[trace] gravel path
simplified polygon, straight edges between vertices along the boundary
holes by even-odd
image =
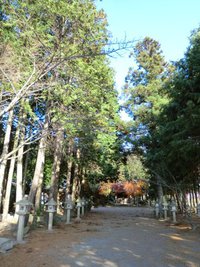
[[[40,267],[44,266],[53,267],[153,267],[200,267],[200,232],[193,232],[185,227],[173,226],[166,222],[158,221],[151,217],[152,210],[145,208],[119,207],[101,207],[93,209],[91,213],[83,218],[80,224],[76,224],[61,226],[51,233],[47,233],[46,229],[34,231],[29,236],[25,245],[18,245],[15,249],[4,255],[0,255],[0,267]]]

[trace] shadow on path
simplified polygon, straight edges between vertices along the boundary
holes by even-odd
[[[32,249],[27,258],[27,247],[18,248],[18,255],[26,259],[20,261],[20,265],[13,265],[10,257],[17,256],[16,251],[5,256],[2,261],[0,260],[0,266],[9,267],[19,266],[20,267],[40,267],[44,266],[53,267],[146,267],[200,267],[200,244],[199,233],[192,232],[186,229],[182,229],[177,227],[171,227],[165,222],[156,221],[152,216],[152,209],[144,208],[122,207],[101,207],[92,210],[90,214],[83,218],[80,224],[72,225],[67,225],[51,234],[44,232],[37,236],[41,238],[41,243],[37,242],[37,246],[30,242],[29,249]],[[48,241],[51,235],[51,243],[46,246],[44,240]],[[38,244],[42,244],[40,248]]]

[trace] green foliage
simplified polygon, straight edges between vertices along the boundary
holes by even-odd
[[[148,175],[146,167],[144,165],[144,158],[143,160],[141,156],[135,154],[131,154],[126,157],[126,161],[123,165],[123,163],[120,164],[119,175],[119,180],[122,181],[131,181],[141,179],[148,179]]]
[[[52,171],[52,166],[53,160],[50,155],[47,155],[45,162],[44,171],[44,184],[45,188],[49,188],[50,186],[51,177]]]
[[[133,55],[137,64],[137,68],[130,68],[129,72],[126,78],[127,85],[124,92],[128,99],[126,104],[128,112],[133,114],[135,125],[138,129],[143,124],[145,131],[153,131],[155,127],[156,119],[163,106],[168,102],[165,92],[163,90],[163,84],[166,79],[166,74],[168,70],[168,66],[163,57],[162,54],[159,43],[148,37],[147,37],[142,41],[135,46]]]
[[[65,138],[62,148],[62,165],[66,166],[61,168],[61,177],[66,177],[68,153],[67,152],[68,144],[72,139],[74,143],[74,151],[81,151],[79,160],[73,153],[73,164],[77,164],[79,170],[85,169],[85,177],[92,182],[103,179],[114,178],[117,173],[117,162],[119,158],[116,131],[116,126],[119,120],[118,111],[117,94],[114,88],[113,72],[103,51],[108,42],[108,36],[106,16],[103,11],[97,11],[94,1],[89,0],[59,1],[50,0],[32,1],[2,1],[2,12],[0,16],[0,41],[0,53],[1,57],[0,63],[3,70],[0,74],[2,81],[0,88],[1,92],[7,92],[6,96],[0,104],[2,109],[9,105],[16,95],[21,92],[23,93],[14,104],[15,108],[15,117],[17,122],[19,116],[18,111],[22,107],[28,118],[24,122],[27,132],[33,132],[39,139],[43,131],[44,119],[49,118],[49,130],[44,133],[47,137],[46,155],[44,169],[44,186],[49,187],[52,172],[53,156],[53,149],[57,133],[62,130]],[[30,173],[33,178],[37,150],[33,144],[30,148],[34,148],[35,154],[30,159],[28,175],[30,185],[31,183]],[[36,139],[30,138],[37,145]],[[19,101],[23,97],[25,101]],[[3,14],[6,19],[2,19]]]
[[[176,63],[176,70],[167,88],[170,100],[169,104],[163,111],[161,115],[160,132],[160,141],[162,146],[158,153],[158,157],[160,157],[162,151],[162,157],[166,158],[165,165],[168,170],[169,169],[172,174],[171,181],[173,183],[173,177],[176,177],[177,182],[184,181],[184,185],[191,181],[198,179],[199,158],[200,114],[200,100],[199,85],[200,77],[199,66],[200,46],[199,29],[198,29],[192,33],[190,40],[190,45],[185,55],[185,58]]]
[[[200,127],[200,95],[199,91],[200,73],[200,67],[199,63],[200,55],[200,28],[192,32],[190,39],[190,44],[184,58],[177,62],[172,66],[165,63],[162,57],[159,44],[151,39],[146,38],[135,47],[134,53],[138,69],[131,69],[127,77],[127,86],[125,92],[128,97],[127,108],[130,114],[132,114],[136,131],[131,133],[134,138],[135,149],[141,146],[144,157],[144,162],[150,171],[152,184],[151,188],[155,187],[155,176],[160,175],[165,191],[173,193],[179,190],[186,190],[190,188],[198,189],[199,169],[200,160],[199,155],[200,148],[199,145]]]
[[[144,163],[142,162],[142,158],[136,155],[129,155],[127,158],[127,168],[129,176],[129,180],[146,179],[147,177],[147,171],[145,167],[144,168]]]

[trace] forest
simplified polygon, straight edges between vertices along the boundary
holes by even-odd
[[[8,0],[1,1],[0,8],[0,207],[3,220],[6,220],[8,214],[15,212],[15,204],[27,194],[36,211],[41,209],[41,196],[44,192],[49,197],[59,201],[59,196],[72,196],[73,201],[84,196],[95,203],[104,183],[106,196],[107,190],[106,183],[145,183],[145,196],[147,200],[157,200],[161,203],[163,199],[176,201],[180,211],[184,211],[188,205],[194,207],[199,203],[200,191],[200,28],[191,29],[190,43],[183,58],[176,62],[166,62],[159,42],[149,37],[136,42],[115,42],[107,28],[107,17],[103,10],[98,10],[94,1],[88,0],[43,0],[39,1]],[[109,56],[116,53],[120,50],[129,48],[133,63],[124,79],[123,94],[122,92],[123,104],[119,104],[119,96],[115,87],[114,72],[110,65]],[[122,110],[129,114],[130,120],[125,122],[119,115]]]

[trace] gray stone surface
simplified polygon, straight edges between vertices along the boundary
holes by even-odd
[[[0,237],[0,251],[1,253],[5,253],[7,251],[12,249],[14,245],[15,242],[12,240],[8,238],[6,238]]]

